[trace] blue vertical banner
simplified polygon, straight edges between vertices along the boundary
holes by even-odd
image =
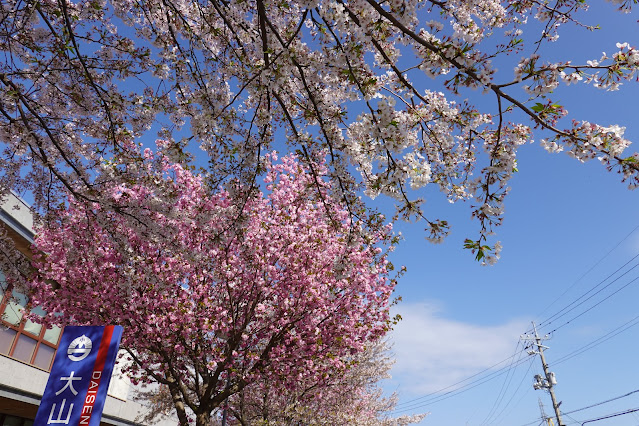
[[[109,384],[117,356],[123,327],[117,326],[66,326],[64,330],[47,384],[35,420],[34,425],[77,425],[99,426]]]

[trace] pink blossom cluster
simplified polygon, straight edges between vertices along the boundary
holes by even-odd
[[[292,154],[276,162],[276,155],[266,156],[266,194],[256,191],[241,203],[227,190],[210,191],[202,178],[148,149],[140,169],[145,169],[147,180],[114,186],[108,190],[109,207],[70,199],[69,206],[37,231],[34,264],[38,274],[31,284],[32,302],[47,311],[45,322],[59,324],[116,324],[124,326],[122,345],[128,352],[128,371],[136,381],[155,381],[166,385],[184,399],[201,400],[201,407],[215,408],[227,396],[260,379],[274,386],[293,388],[302,381],[320,382],[327,372],[345,369],[344,357],[357,354],[389,329],[389,304],[395,281],[389,278],[390,265],[379,245],[390,238],[390,227],[380,226],[377,235],[364,237],[360,224],[352,221],[347,211],[329,196],[330,185],[322,177],[328,171],[322,163],[314,166],[315,175]]]
[[[346,358],[350,366],[345,372],[335,371],[328,374],[323,382],[309,381],[300,382],[295,389],[279,389],[267,381],[259,381],[249,386],[229,400],[229,417],[237,419],[242,424],[266,424],[276,426],[295,424],[322,426],[345,425],[372,426],[400,426],[420,422],[426,415],[405,415],[394,417],[388,415],[396,405],[398,399],[396,394],[386,397],[382,396],[382,389],[378,387],[380,380],[389,377],[388,373],[394,362],[390,357],[389,348],[382,339],[371,344],[362,352]]]

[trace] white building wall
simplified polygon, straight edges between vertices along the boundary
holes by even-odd
[[[38,407],[50,373],[4,355],[0,353],[0,397],[4,406],[14,401]],[[174,426],[179,423],[176,417],[163,417],[152,425],[144,425],[138,421],[150,410],[141,403],[132,400],[136,390],[128,378],[121,373],[121,368],[116,365],[109,387],[102,418],[102,424],[116,425],[165,426]],[[0,205],[0,221],[19,234],[27,242],[31,242],[33,235],[33,219],[29,206],[22,200],[11,193]],[[11,408],[0,406],[0,413],[7,412],[2,410]],[[4,278],[0,271],[0,280]]]

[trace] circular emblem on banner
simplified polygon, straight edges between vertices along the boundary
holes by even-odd
[[[87,336],[83,335],[71,341],[67,351],[68,357],[71,361],[80,361],[84,359],[88,356],[91,351],[92,347],[92,342]]]

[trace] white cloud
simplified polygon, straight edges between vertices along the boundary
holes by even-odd
[[[526,320],[515,319],[501,325],[487,326],[462,322],[448,319],[443,316],[443,312],[431,303],[421,303],[407,304],[401,303],[397,309],[402,318],[391,334],[392,351],[397,362],[391,371],[392,379],[388,385],[400,387],[390,390],[397,390],[403,395],[421,395],[439,390],[466,378],[507,358],[513,354],[519,337],[529,326]]]

